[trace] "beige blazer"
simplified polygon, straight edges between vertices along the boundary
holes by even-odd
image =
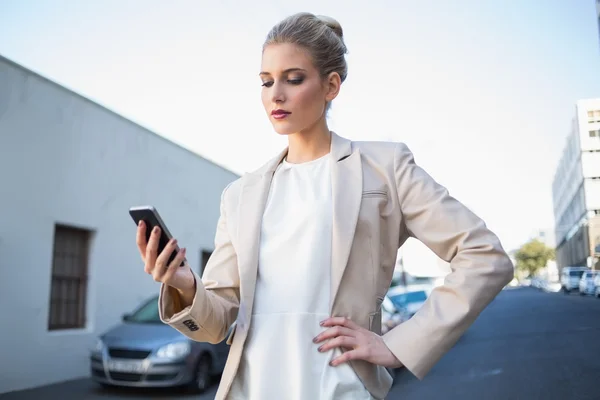
[[[385,342],[398,359],[421,380],[440,358],[450,349],[481,312],[513,277],[513,266],[497,238],[475,214],[448,194],[446,190],[416,164],[407,146],[401,143],[379,142],[353,142],[332,133],[331,149],[333,205],[331,316],[347,316],[364,328],[381,334],[381,304],[390,285],[399,247],[410,237],[416,237],[450,265],[452,270],[443,286],[436,288],[416,315],[383,336]],[[197,277],[197,291],[192,305],[182,310],[176,292],[164,284],[160,293],[160,313],[162,320],[193,340],[217,343],[224,339],[230,326],[236,323],[228,339],[231,347],[216,399],[226,399],[238,367],[250,325],[255,290],[261,221],[271,181],[277,166],[287,153],[287,149],[255,172],[246,174],[231,184],[223,191],[213,253],[208,262],[201,280]],[[377,399],[384,399],[392,385],[392,378],[385,368],[363,361],[350,361],[351,365],[369,392]]]

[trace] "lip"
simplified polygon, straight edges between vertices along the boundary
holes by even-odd
[[[280,109],[276,109],[271,112],[271,115],[274,119],[279,120],[285,119],[287,116],[291,114],[292,113],[285,110]]]

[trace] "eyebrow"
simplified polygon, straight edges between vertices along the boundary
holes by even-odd
[[[307,71],[301,68],[289,68],[283,71],[284,75],[285,74],[293,72],[305,72]],[[263,71],[262,70],[259,74],[259,76],[266,75],[271,75],[271,73]]]

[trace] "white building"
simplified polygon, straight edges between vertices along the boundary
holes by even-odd
[[[576,105],[576,114],[572,123],[571,131],[555,174],[552,188],[554,208],[557,263],[559,268],[569,265],[594,265],[594,248],[600,244],[600,99],[579,100]]]
[[[555,233],[553,229],[540,229],[535,231],[532,235],[532,239],[535,239],[543,243],[548,247],[551,248],[555,248],[556,244]]]
[[[120,320],[122,314],[131,310],[150,295],[156,294],[159,287],[145,272],[135,244],[135,225],[128,214],[129,206],[151,204],[157,208],[171,231],[187,249],[189,263],[198,270],[212,250],[221,192],[237,175],[60,86],[0,56],[0,303],[0,393],[32,387],[89,375],[88,351],[99,334]]]

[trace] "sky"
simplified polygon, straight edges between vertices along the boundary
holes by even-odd
[[[285,16],[301,11],[331,16],[341,22],[348,51],[349,75],[329,114],[329,128],[352,140],[388,140],[405,142],[414,153],[416,161],[459,200],[476,212],[499,237],[507,251],[519,247],[538,229],[553,229],[552,181],[579,99],[600,97],[600,47],[594,0],[527,0],[442,2],[397,0],[348,1],[211,1],[105,0],[96,3],[71,0],[0,0],[0,54],[239,174],[256,169],[286,146],[286,139],[275,134],[261,105],[259,72],[262,44],[269,29]]]

